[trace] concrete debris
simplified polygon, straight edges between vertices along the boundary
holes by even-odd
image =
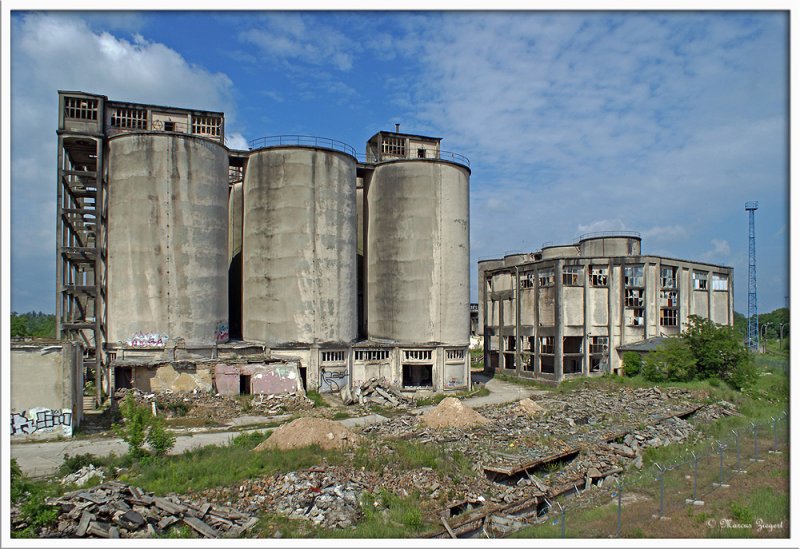
[[[91,463],[75,472],[66,476],[61,480],[61,484],[66,485],[73,484],[79,487],[83,486],[90,480],[94,478],[98,478],[102,481],[105,477],[103,471],[95,468]]]
[[[257,523],[257,518],[232,508],[202,501],[181,499],[176,496],[157,497],[138,488],[119,481],[110,481],[86,491],[78,490],[67,493],[60,497],[46,500],[47,504],[58,508],[59,515],[56,527],[46,527],[39,533],[39,537],[143,538],[163,534],[172,527],[185,524],[205,538],[238,537]]]
[[[435,408],[427,412],[420,417],[420,422],[431,428],[438,429],[452,427],[461,427],[459,428],[478,426],[492,422],[468,406],[464,405],[462,401],[454,397],[447,397],[440,402]]]
[[[115,399],[122,400],[128,393],[132,393],[136,402],[149,407],[155,401],[157,414],[166,418],[177,417],[195,418],[216,421],[224,421],[244,415],[256,415],[269,416],[308,410],[314,407],[314,403],[302,393],[263,395],[249,395],[245,398],[226,396],[200,391],[191,393],[166,391],[155,393],[147,393],[135,388],[129,389],[122,388],[115,391]]]
[[[407,408],[413,403],[412,399],[404,395],[384,377],[378,378],[374,377],[351,390],[347,387],[341,391],[341,397],[345,405],[350,405],[354,404],[367,405],[371,403],[386,407]]]
[[[285,450],[295,448],[316,445],[324,450],[341,449],[357,445],[362,437],[354,433],[338,422],[320,418],[312,418],[308,417],[297,419],[276,429],[268,439],[256,446],[255,451],[261,451],[269,449]]]

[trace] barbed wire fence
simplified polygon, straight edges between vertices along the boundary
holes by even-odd
[[[629,471],[615,479],[611,495],[616,512],[591,537],[637,537],[636,532],[645,532],[647,525],[655,521],[667,520],[691,507],[700,509],[724,491],[736,490],[737,476],[764,474],[774,466],[765,459],[771,454],[781,454],[787,451],[789,440],[789,416],[784,412],[765,421],[755,422],[731,430],[725,435],[688,447],[677,457],[665,463],[658,463],[636,472]],[[542,514],[549,526],[557,530],[549,533],[561,537],[587,537],[585,530],[570,536],[570,515],[585,512],[586,508],[578,502],[548,500]],[[630,503],[635,503],[636,512],[630,512]]]

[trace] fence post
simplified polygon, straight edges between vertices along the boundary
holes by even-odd
[[[621,525],[622,503],[622,484],[618,479],[617,484],[618,510],[617,517],[617,524],[616,537],[619,538],[621,533]]]
[[[740,434],[737,429],[732,431],[735,437],[736,449],[737,456],[736,461],[736,466],[733,472],[743,474],[747,472],[741,468],[741,459]]]
[[[703,501],[697,499],[697,471],[698,459],[696,453],[692,451],[693,465],[693,493],[692,498],[684,500],[686,503],[698,506],[704,505]]]
[[[657,463],[655,465],[659,472],[658,478],[659,486],[659,512],[657,518],[664,519],[664,475],[666,470]]]
[[[774,454],[778,454],[783,453],[778,450],[778,440],[777,425],[778,419],[772,416],[773,430],[773,440],[772,449],[767,453]]]
[[[755,462],[762,462],[764,459],[759,459],[758,454],[759,448],[758,444],[758,440],[757,427],[755,423],[751,423],[752,427],[753,436],[754,444],[754,454],[753,458],[750,458],[750,461]]]
[[[565,539],[565,516],[566,512],[564,508],[558,503],[560,509],[561,515],[561,537]]]
[[[721,442],[718,442],[720,463],[719,472],[719,481],[716,483],[712,483],[712,486],[726,488],[730,486],[724,482],[724,452],[726,448],[725,444]]]

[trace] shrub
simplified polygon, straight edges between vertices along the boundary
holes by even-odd
[[[140,458],[149,454],[143,447],[146,441],[150,446],[156,456],[165,455],[174,445],[175,437],[166,430],[162,419],[153,416],[148,408],[137,404],[131,393],[128,393],[120,406],[120,411],[123,418],[123,423],[114,425],[112,430],[128,444],[129,455],[134,458]]]
[[[688,320],[688,329],[680,336],[689,347],[697,362],[697,377],[701,379],[712,377],[718,377],[736,387],[738,383],[750,383],[755,379],[745,364],[751,362],[751,356],[743,345],[739,336],[732,327],[719,325],[710,320],[691,315]]]
[[[59,473],[62,477],[76,472],[84,467],[91,465],[97,467],[103,464],[105,461],[101,458],[88,453],[84,454],[77,454],[73,456],[65,455],[64,460],[59,468]]]
[[[691,349],[684,340],[677,338],[671,338],[665,340],[656,350],[651,352],[643,359],[642,374],[647,380],[655,382],[670,381],[690,381],[695,377],[697,361],[694,356]]]
[[[623,353],[624,372],[626,376],[634,377],[640,374],[642,366],[642,358],[640,353],[630,351]]]

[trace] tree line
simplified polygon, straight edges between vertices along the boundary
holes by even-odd
[[[11,315],[10,330],[12,339],[19,338],[37,337],[42,338],[55,338],[55,315],[36,311],[19,314],[13,311]]]

